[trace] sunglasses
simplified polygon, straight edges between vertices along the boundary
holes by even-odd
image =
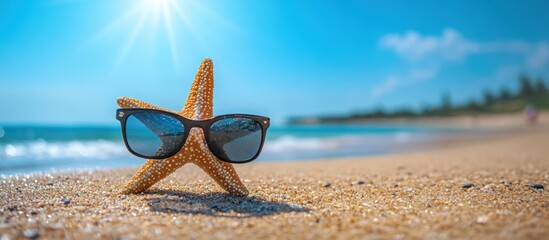
[[[244,163],[252,161],[259,156],[265,139],[266,131],[270,124],[270,119],[262,116],[239,114],[222,115],[206,120],[191,120],[174,113],[154,109],[138,108],[117,109],[116,117],[120,122],[124,141],[127,148],[131,153],[139,157],[153,159],[164,159],[173,156],[182,149],[192,128],[202,128],[208,148],[218,159],[231,163]]]

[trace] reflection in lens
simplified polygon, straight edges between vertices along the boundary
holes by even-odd
[[[140,113],[134,113],[127,118],[126,125],[126,138],[130,149],[139,154],[148,157],[164,158],[178,150],[182,144],[184,132],[184,126],[180,121],[173,117],[161,113],[144,112]]]
[[[241,161],[242,162],[250,160],[257,154],[261,146],[262,134],[262,128],[259,122],[248,118],[225,118],[214,123],[210,128],[210,138],[213,143],[212,149],[216,155],[225,157],[227,159],[237,162]]]

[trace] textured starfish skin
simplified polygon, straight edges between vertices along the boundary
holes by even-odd
[[[185,144],[177,154],[169,158],[161,160],[149,159],[137,172],[123,188],[122,193],[141,193],[179,168],[188,163],[193,163],[197,165],[216,181],[222,188],[231,194],[235,195],[244,196],[248,194],[248,191],[239,178],[232,164],[220,160],[211,153],[207,146],[201,129],[193,128],[188,137]],[[118,105],[122,108],[150,108],[173,112],[189,119],[200,120],[208,119],[213,117],[213,63],[209,58],[205,58],[202,62],[196,75],[186,102],[183,109],[177,112],[158,107],[148,103],[131,98],[123,97],[117,99]]]

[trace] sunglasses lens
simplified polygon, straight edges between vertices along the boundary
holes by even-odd
[[[263,136],[262,135],[262,126],[255,120],[247,118],[227,118],[217,121],[210,126],[210,139],[213,144],[211,147],[215,155],[221,158],[224,158],[233,162],[245,162],[254,158],[260,150]]]
[[[177,119],[168,115],[160,113],[143,112],[141,113],[135,113],[127,117],[125,129],[126,140],[129,148],[134,152],[148,158],[166,158],[176,153],[182,145],[184,132],[184,125]]]

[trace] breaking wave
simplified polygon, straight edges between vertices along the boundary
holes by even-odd
[[[128,154],[123,144],[105,140],[85,141],[50,142],[41,139],[34,141],[21,143],[0,145],[0,160],[9,159],[52,159],[75,158],[79,159],[83,158],[104,159],[110,159],[114,157],[127,156]]]

